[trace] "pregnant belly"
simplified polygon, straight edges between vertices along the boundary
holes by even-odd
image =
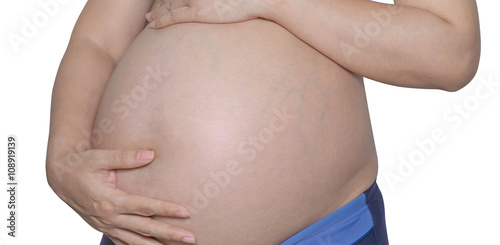
[[[156,218],[167,223],[192,230],[197,236],[199,244],[277,244],[356,197],[373,182],[376,172],[376,160],[362,79],[348,72],[274,23],[262,20],[255,20],[237,24],[213,25],[192,23],[175,25],[161,30],[145,29],[132,44],[116,68],[102,97],[95,124],[93,144],[96,148],[111,149],[151,149],[157,153],[154,162],[143,168],[118,172],[118,187],[131,193],[144,195],[186,205],[193,215],[188,219]]]

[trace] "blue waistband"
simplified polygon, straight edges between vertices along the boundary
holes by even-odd
[[[347,245],[354,244],[357,242],[374,229],[374,222],[367,203],[367,196],[372,197],[371,193],[366,192],[379,191],[375,184],[365,192],[347,204],[301,231],[296,234],[285,241],[280,245],[327,245],[337,244],[340,245]]]

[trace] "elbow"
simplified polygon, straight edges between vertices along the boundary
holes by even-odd
[[[424,68],[416,70],[419,72],[412,74],[414,74],[413,78],[420,88],[438,89],[450,92],[455,92],[463,88],[470,83],[476,74],[479,65],[480,53],[480,44],[478,43],[464,48],[459,49],[455,48],[449,48],[444,52],[440,49],[438,57],[431,62],[425,62]]]
[[[476,57],[464,57],[457,65],[452,68],[452,71],[445,75],[446,78],[444,78],[440,85],[440,89],[450,92],[455,92],[465,87],[473,79],[476,74],[478,68],[479,60],[479,55]]]
[[[467,45],[459,45],[458,48],[453,49],[452,54],[449,55],[449,61],[445,67],[436,66],[441,71],[437,71],[439,76],[441,78],[437,88],[450,92],[455,92],[465,87],[474,77],[478,69],[480,57],[480,42],[479,37],[473,41],[469,41]]]
[[[462,74],[455,74],[450,76],[452,77],[448,79],[440,84],[439,89],[449,92],[454,92],[458,91],[468,85],[470,81],[474,78],[477,69],[473,69],[471,68],[465,72],[459,72]]]

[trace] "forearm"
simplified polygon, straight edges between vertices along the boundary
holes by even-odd
[[[153,0],[89,0],[85,6],[75,26],[66,52],[60,65],[53,90],[49,141],[47,159],[61,156],[55,153],[61,152],[65,154],[69,151],[83,151],[89,148],[94,122],[101,96],[115,67],[132,42],[143,29],[145,24],[144,14],[151,8]],[[48,166],[54,161],[47,161]]]
[[[98,46],[90,41],[80,39],[71,42],[62,60],[53,89],[52,100],[50,128],[47,157],[56,158],[66,157],[61,155],[70,152],[84,151],[90,147],[90,143],[94,120],[98,108],[101,95],[115,67],[115,63],[111,57],[103,50]],[[57,162],[52,159],[47,159],[48,166]]]
[[[276,5],[269,18],[285,27],[304,41],[347,69],[357,74],[379,81],[399,86],[423,88],[438,88],[448,90],[455,90],[468,82],[476,72],[479,55],[479,33],[470,33],[474,26],[460,28],[430,12],[416,7],[390,5],[364,0],[321,0],[313,1],[291,0],[282,0]],[[463,16],[463,18],[472,18],[475,16]]]

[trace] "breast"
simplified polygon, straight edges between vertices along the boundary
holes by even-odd
[[[359,77],[345,70],[275,23],[262,20],[255,20],[242,23],[217,25],[189,23],[176,25],[160,30],[145,29],[136,39],[118,64],[102,97],[94,128],[101,136],[93,139],[94,147],[105,149],[151,149],[157,153],[153,163],[144,168],[118,172],[118,187],[129,192],[180,203],[188,207],[193,214],[189,220],[157,218],[165,222],[192,230],[197,234],[199,244],[273,244],[282,241],[323,216],[347,198],[338,183],[347,183],[374,154],[363,85]],[[325,192],[339,194],[325,196]]]

